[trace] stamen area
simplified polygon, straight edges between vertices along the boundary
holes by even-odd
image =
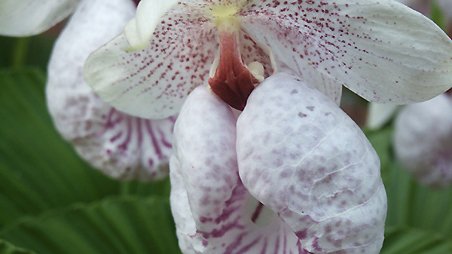
[[[238,37],[238,32],[232,32],[222,31],[220,34],[220,51],[219,62],[215,74],[208,82],[213,92],[232,107],[239,110],[243,110],[246,104],[248,98],[255,86],[259,81],[254,77],[247,67],[243,64],[239,50]]]
[[[239,18],[237,15],[240,9],[240,6],[231,4],[220,4],[222,5],[218,5],[211,7],[210,12],[210,16],[211,14],[215,26],[221,30],[229,30],[231,31],[236,30],[240,27],[240,23]]]

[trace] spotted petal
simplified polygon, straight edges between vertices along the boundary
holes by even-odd
[[[89,53],[120,32],[128,19],[133,16],[135,9],[133,2],[129,0],[88,0],[82,2],[57,41],[53,50],[48,70],[47,96],[48,106],[56,127],[63,137],[72,143],[79,154],[94,166],[107,174],[117,178],[126,179],[136,178],[146,180],[161,178],[167,174],[167,166],[169,154],[171,150],[171,133],[175,118],[153,121],[131,117],[112,108],[95,95],[91,88],[83,80],[82,71],[83,63]]]
[[[291,71],[304,79],[308,84],[317,86],[321,91],[325,85],[314,72],[320,73],[329,83],[343,84],[369,101],[404,103],[428,99],[448,89],[452,84],[452,43],[448,36],[429,19],[401,4],[392,0],[349,0],[327,1],[320,0],[306,1],[266,1],[251,1],[242,13],[242,26],[255,41],[270,48],[279,70]]]
[[[124,32],[132,50],[145,48],[148,44],[157,25],[160,21],[162,15],[163,15],[177,3],[177,0],[153,1],[145,1],[140,1],[135,18],[129,21],[124,31]]]
[[[178,112],[187,95],[195,87],[207,81],[210,65],[213,61],[217,50],[216,34],[212,25],[205,17],[203,7],[190,2],[189,6],[183,1],[179,1],[177,5],[165,12],[159,14],[160,20],[152,34],[145,48],[137,51],[129,51],[136,45],[130,44],[131,36],[127,37],[128,33],[122,34],[91,55],[85,66],[85,75],[88,82],[102,99],[124,112],[146,118],[162,118],[167,117]],[[135,22],[142,20],[137,17]],[[142,23],[136,23],[137,27]]]
[[[377,254],[382,246],[386,206],[386,194],[380,177],[378,156],[358,126],[331,100],[315,89],[310,88],[297,78],[281,73],[266,79],[249,97],[247,106],[240,116],[237,123],[237,148],[239,171],[243,183],[253,196],[265,205],[269,207],[287,223],[300,239],[303,246],[311,253],[360,253]]]
[[[192,92],[183,107],[175,126],[175,153],[171,160],[171,205],[176,224],[179,243],[183,253],[238,254],[261,253],[265,254],[276,253],[294,253],[302,254],[306,253],[295,235],[286,224],[249,194],[238,177],[235,143],[235,117],[230,108],[219,99],[206,87],[199,87]]]
[[[428,101],[416,104],[406,106],[399,114],[396,120],[394,138],[394,145],[397,157],[405,168],[416,176],[420,182],[430,186],[442,187],[452,185],[452,179],[452,99],[448,96],[443,94]]]
[[[38,1],[34,0],[2,0],[0,3],[0,34],[10,36],[27,36],[40,33],[48,29],[71,14],[80,0],[42,0]]]

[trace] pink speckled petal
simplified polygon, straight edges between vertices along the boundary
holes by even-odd
[[[125,35],[121,34],[89,57],[84,68],[85,78],[101,98],[120,110],[133,115],[145,118],[165,118],[178,112],[187,95],[198,85],[207,81],[210,67],[214,59],[217,49],[216,33],[213,26],[205,17],[202,6],[195,5],[198,2],[181,1],[164,15],[155,30],[147,47],[137,51],[130,51],[130,45]]]
[[[297,235],[306,249],[314,253],[378,253],[382,245],[386,210],[386,194],[380,177],[378,156],[358,126],[330,99],[315,89],[310,88],[295,76],[279,73],[269,78],[256,88],[249,98],[247,106],[240,116],[237,123],[237,148],[239,171],[243,183],[253,196],[265,205],[269,207],[285,221]]]
[[[242,27],[258,44],[270,47],[279,70],[289,71],[298,75],[309,85],[316,85],[321,91],[325,91],[324,85],[319,81],[318,72],[325,79],[337,84],[343,84],[369,101],[404,103],[429,99],[448,89],[452,78],[452,43],[448,36],[429,19],[401,4],[392,0],[344,0],[326,1],[322,0],[302,1],[266,1],[250,1],[249,5],[242,13]]]
[[[130,45],[130,50],[136,50],[145,48],[149,43],[155,30],[156,26],[160,23],[162,16],[175,5],[177,4],[178,0],[141,0],[138,4],[136,13],[134,18],[130,20],[124,29],[125,35]]]
[[[183,253],[236,254],[263,253],[261,254],[280,253],[308,254],[303,249],[300,242],[287,225],[250,195],[239,179],[236,159],[235,138],[235,126],[236,120],[231,108],[224,103],[218,98],[206,87],[198,87],[191,93],[183,107],[175,126],[174,141],[174,154],[171,158],[171,206],[175,220],[179,244]]]
[[[79,0],[38,0],[40,1],[32,0],[0,0],[0,34],[10,36],[28,36],[40,33],[48,29],[68,16],[72,13],[79,2]]]
[[[444,187],[452,185],[452,98],[443,94],[429,101],[416,104],[408,105],[401,111],[396,120],[394,138],[394,145],[397,157],[405,168],[411,172],[417,177],[419,181],[427,185],[437,187]]]
[[[49,65],[48,72],[47,95],[48,107],[57,128],[64,138],[72,143],[79,154],[93,166],[116,178],[127,179],[135,178],[145,180],[157,179],[167,175],[168,158],[171,151],[171,142],[172,130],[175,119],[171,118],[157,121],[153,121],[131,117],[112,108],[95,95],[91,88],[83,81],[82,70],[83,63],[90,52],[121,31],[122,27],[133,14],[135,10],[133,2],[129,0],[111,0],[107,2],[100,0],[84,0],[78,7],[75,13],[56,42]]]

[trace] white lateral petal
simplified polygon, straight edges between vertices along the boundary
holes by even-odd
[[[268,8],[264,6],[273,2],[269,0],[263,1],[252,1],[247,9],[242,14],[242,26],[254,40],[261,44],[270,46],[280,70],[288,69],[300,76],[308,83],[310,82],[311,68],[339,84],[343,84],[369,101],[404,103],[426,100],[452,87],[452,42],[447,35],[430,20],[400,3],[390,0],[372,0],[304,1],[300,4],[295,0],[288,1]]]
[[[42,0],[38,1],[34,0],[0,0],[0,34],[8,36],[26,36],[38,34],[48,29],[71,14],[75,8],[79,1],[80,0]]]
[[[250,195],[239,179],[236,159],[235,138],[235,117],[231,109],[211,92],[208,88],[203,86],[197,88],[191,93],[183,107],[175,126],[174,141],[174,154],[171,158],[171,204],[173,215],[175,219],[179,243],[183,253],[224,254],[238,253],[243,254],[260,253],[264,254],[281,253],[307,254],[303,249],[294,233],[279,218]]]
[[[167,167],[169,155],[171,151],[172,130],[175,119],[173,118],[157,121],[153,121],[131,117],[114,109],[97,97],[92,90],[83,80],[82,70],[84,61],[92,51],[120,32],[127,20],[132,17],[135,10],[134,4],[129,0],[83,0],[59,37],[54,47],[48,69],[47,100],[49,110],[57,128],[64,138],[72,143],[79,154],[92,165],[107,174],[116,178],[150,180],[162,178],[167,175]]]
[[[296,233],[305,248],[312,253],[378,253],[382,245],[386,210],[386,198],[380,175],[379,160],[377,155],[358,126],[330,99],[315,89],[310,88],[297,78],[283,73],[279,73],[265,80],[250,96],[246,107],[237,121],[237,148],[239,171],[243,183],[254,197],[277,213]]]
[[[452,185],[452,99],[444,94],[425,102],[409,105],[403,108],[399,114],[396,120],[394,136],[394,145],[397,157],[405,168],[416,176],[420,182],[430,186],[443,187]]]
[[[124,32],[132,50],[136,50],[145,48],[149,43],[154,32],[158,24],[167,11],[171,9],[176,3],[177,5],[178,0],[141,0],[138,5],[135,18],[131,19],[125,28]]]
[[[128,50],[131,46],[124,34],[120,35],[90,56],[87,61],[84,68],[85,78],[95,91],[102,99],[120,110],[129,114],[145,118],[164,118],[177,113],[186,97],[195,87],[207,81],[210,65],[213,61],[217,50],[216,34],[213,27],[203,16],[202,7],[193,8],[184,3],[179,2],[177,6],[167,12],[161,19],[155,30],[150,42],[145,49],[132,52]]]
[[[390,120],[397,110],[399,106],[397,104],[387,103],[388,104],[372,103],[372,101],[369,105],[367,118],[366,123],[366,127],[370,129],[378,129],[382,127]]]

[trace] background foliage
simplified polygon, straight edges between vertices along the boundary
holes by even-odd
[[[118,182],[101,174],[79,159],[69,144],[63,141],[54,128],[46,109],[45,96],[45,72],[54,37],[48,35],[18,39],[0,37],[0,187],[0,254],[94,253],[99,254],[131,253],[180,254],[168,201],[170,185],[168,179],[157,183]],[[384,129],[366,133],[380,156],[382,164],[382,173],[388,196],[389,203],[385,242],[382,254],[452,254],[452,189],[432,190],[417,184],[395,161],[391,146],[393,127],[389,124]],[[440,13],[436,13],[437,19],[441,19]]]

